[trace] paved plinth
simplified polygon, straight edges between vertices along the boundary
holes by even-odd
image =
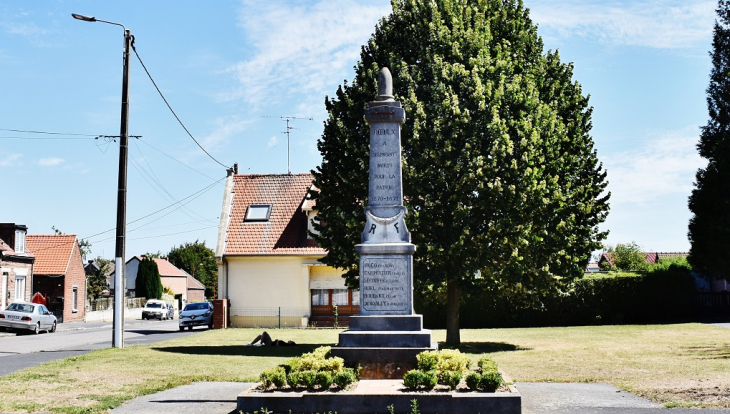
[[[417,367],[417,361],[416,357],[420,352],[437,349],[437,344],[431,341],[431,331],[422,329],[422,315],[389,315],[385,316],[351,316],[349,329],[340,334],[338,346],[332,348],[332,355],[343,358],[347,367],[360,368],[361,378],[370,379],[402,379],[406,372]]]
[[[410,412],[411,401],[415,399],[422,414],[480,414],[521,414],[521,397],[515,388],[511,387],[510,392],[496,393],[462,392],[417,392],[405,391],[401,380],[361,380],[354,390],[334,392],[292,392],[280,391],[263,393],[252,390],[245,391],[238,396],[236,408],[244,413],[260,412],[264,408],[274,413],[310,414],[320,412],[336,412],[340,414],[363,414],[388,413],[388,406],[393,405],[395,412]]]

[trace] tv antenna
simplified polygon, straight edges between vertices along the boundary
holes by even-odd
[[[286,122],[286,131],[282,132],[282,133],[287,135],[287,170],[289,174],[291,174],[290,167],[290,130],[297,130],[299,129],[294,127],[290,126],[290,121],[297,120],[304,120],[313,121],[312,117],[307,118],[303,117],[285,116],[261,116],[268,118],[278,118]]]

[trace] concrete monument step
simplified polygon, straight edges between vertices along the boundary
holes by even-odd
[[[431,346],[431,330],[411,331],[355,331],[349,330],[344,332],[340,333],[338,347],[361,347],[384,348],[427,348]]]
[[[422,315],[386,315],[382,316],[351,316],[349,320],[349,331],[421,331],[423,328]]]

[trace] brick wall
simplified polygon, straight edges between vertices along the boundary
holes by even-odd
[[[70,263],[65,277],[64,290],[65,297],[64,310],[64,322],[83,320],[85,316],[86,290],[86,277],[82,259],[77,240],[71,255]],[[74,286],[77,290],[77,300],[75,310],[73,301],[74,295]]]
[[[2,273],[0,273],[0,285],[2,282],[2,278],[3,272],[7,274],[5,299],[6,306],[16,300],[15,296],[16,282],[16,276],[20,273],[25,273],[25,288],[24,297],[20,299],[26,301],[30,301],[32,297],[33,280],[32,271],[32,264],[30,263],[17,262],[9,260],[0,261],[0,268],[2,269]],[[0,295],[2,292],[2,286],[0,286]]]

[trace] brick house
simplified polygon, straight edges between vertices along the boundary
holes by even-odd
[[[47,299],[47,307],[55,313],[60,322],[78,321],[84,320],[86,311],[86,275],[77,236],[63,234],[61,235],[28,235],[26,240],[27,248],[36,257],[33,273],[32,291],[41,293]]]
[[[4,309],[11,303],[18,301],[30,301],[32,293],[33,269],[35,256],[27,250],[26,244],[27,226],[11,223],[0,223],[0,310]]]
[[[230,317],[231,325],[239,327],[280,325],[285,326],[329,325],[333,320],[333,304],[338,306],[338,324],[347,325],[349,315],[359,315],[359,291],[346,288],[341,270],[327,266],[318,261],[327,253],[307,234],[316,215],[316,204],[306,196],[314,178],[310,174],[236,175],[230,174],[226,182],[216,250],[216,258],[219,266],[218,299],[228,299],[231,306]]]

